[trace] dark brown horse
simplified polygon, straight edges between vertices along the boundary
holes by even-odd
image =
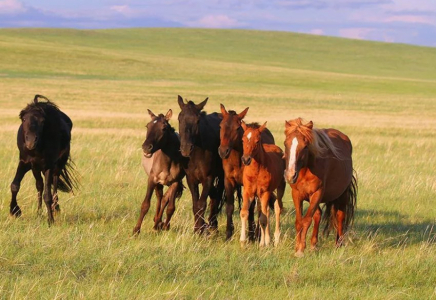
[[[352,144],[346,135],[335,129],[314,129],[311,121],[306,124],[302,124],[302,118],[285,122],[285,148],[286,166],[285,177],[292,189],[292,195],[296,211],[296,257],[303,257],[306,244],[306,234],[314,218],[314,227],[311,240],[311,247],[315,249],[318,239],[319,224],[321,220],[322,212],[319,206],[321,202],[326,204],[326,211],[323,219],[326,223],[326,232],[331,226],[337,230],[336,245],[340,246],[343,241],[344,234],[352,223],[356,204],[357,188],[356,179],[353,175],[352,152]],[[302,215],[302,204],[304,200],[309,201],[309,206],[304,217]]]
[[[219,154],[222,159],[225,177],[224,176],[224,181],[226,196],[227,232],[226,233],[227,240],[233,235],[233,228],[234,196],[235,191],[241,188],[243,181],[242,179],[244,166],[242,163],[241,159],[243,152],[242,138],[243,134],[243,130],[241,126],[241,122],[248,111],[248,107],[239,114],[232,110],[227,111],[222,103],[220,106],[223,118],[220,124],[220,145],[218,149]],[[248,219],[249,235],[249,239],[254,239],[254,205],[251,205]],[[269,144],[274,144],[274,139],[270,131],[266,127],[261,134],[262,143]]]
[[[168,230],[170,226],[170,221],[175,210],[175,201],[182,196],[183,188],[182,180],[185,174],[182,164],[187,160],[179,152],[180,144],[179,137],[169,122],[172,115],[171,108],[166,115],[160,114],[157,116],[148,110],[151,120],[147,125],[147,133],[146,138],[142,146],[143,151],[142,162],[144,169],[148,176],[148,182],[146,194],[142,204],[139,218],[133,232],[135,234],[139,234],[142,222],[150,207],[150,201],[154,189],[156,194],[157,204],[154,220],[154,229],[157,230],[161,229]],[[166,207],[167,218],[162,224],[162,217]],[[164,185],[169,187],[164,196],[163,191]]]
[[[73,171],[70,158],[70,148],[71,132],[73,124],[70,118],[57,107],[54,103],[49,101],[46,97],[39,95],[35,95],[33,103],[29,104],[20,112],[19,116],[22,122],[18,130],[17,137],[17,145],[20,153],[19,158],[19,162],[15,176],[11,185],[12,198],[10,205],[10,214],[19,217],[21,214],[21,210],[17,203],[17,194],[20,188],[20,184],[25,174],[31,169],[36,181],[36,186],[38,193],[38,213],[41,213],[42,199],[42,195],[48,211],[48,222],[50,226],[54,222],[53,211],[58,208],[58,189],[65,192],[71,192],[76,186],[76,181],[72,173]],[[39,98],[47,99],[47,102],[38,102]],[[43,179],[41,173],[45,176],[45,185]]]
[[[285,168],[285,163],[282,150],[276,145],[262,143],[261,134],[266,128],[266,121],[261,127],[256,123],[246,125],[242,120],[241,124],[244,131],[243,138],[243,152],[242,161],[245,166],[243,172],[243,205],[240,213],[241,219],[241,235],[240,240],[243,244],[246,240],[246,228],[248,216],[248,210],[253,200],[257,197],[260,201],[260,209],[261,211],[259,219],[261,232],[260,246],[266,246],[270,244],[269,221],[269,202],[274,191],[277,191],[277,197],[274,206],[274,210],[276,218],[276,225],[274,237],[274,244],[278,245],[280,237],[280,215],[283,207],[282,200],[286,185],[283,175]]]
[[[216,229],[218,225],[217,216],[223,198],[224,186],[223,180],[224,174],[221,161],[217,149],[220,143],[219,132],[219,125],[222,119],[221,115],[216,113],[208,114],[202,111],[207,102],[208,98],[198,104],[191,101],[184,103],[183,98],[178,95],[178,103],[181,109],[178,117],[179,123],[179,130],[181,141],[180,149],[182,156],[189,157],[189,161],[185,169],[187,182],[192,196],[194,218],[195,222],[194,229],[195,232],[203,232],[206,227],[204,216],[207,205],[207,197],[210,197],[209,229]],[[200,196],[198,185],[201,184],[203,188]]]

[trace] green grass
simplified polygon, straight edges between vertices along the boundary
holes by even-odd
[[[88,31],[49,29],[0,29],[0,156],[0,299],[95,299],[105,298],[138,299],[376,299],[436,299],[436,216],[433,203],[436,195],[435,150],[436,105],[436,49],[277,32],[181,29],[133,29]],[[146,176],[139,164],[149,109],[156,113],[165,113],[170,107],[174,112],[172,123],[177,129],[178,94],[198,102],[209,96],[206,111],[218,111],[220,102],[237,111],[250,107],[246,121],[267,122],[279,146],[283,147],[284,121],[300,116],[320,127],[336,127],[350,136],[354,147],[353,158],[359,181],[358,205],[354,229],[346,246],[335,250],[333,236],[321,239],[318,252],[308,252],[302,260],[294,257],[294,213],[289,186],[284,197],[285,212],[282,224],[283,242],[276,248],[260,249],[253,243],[242,249],[239,244],[239,215],[235,212],[236,232],[233,240],[225,243],[225,218],[221,215],[218,235],[207,238],[194,235],[190,195],[187,189],[178,203],[170,232],[156,233],[152,232],[154,205],[146,217],[139,238],[130,238],[145,191]],[[24,215],[18,219],[9,218],[10,185],[17,165],[16,132],[19,125],[18,114],[37,92],[56,102],[74,120],[72,155],[80,175],[81,189],[74,194],[60,194],[61,213],[57,215],[55,225],[49,228],[45,217],[36,217],[36,186],[31,175],[24,177],[18,199]]]

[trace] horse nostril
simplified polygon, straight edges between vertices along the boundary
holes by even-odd
[[[298,176],[298,172],[295,172],[292,179],[294,183],[297,181]]]
[[[227,157],[229,155],[230,149],[228,149],[230,148],[226,149],[225,154]]]
[[[150,144],[147,148],[150,152],[153,148],[153,145]]]
[[[190,147],[190,151],[191,153],[194,149],[194,145],[191,145]]]

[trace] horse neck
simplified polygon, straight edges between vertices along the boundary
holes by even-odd
[[[180,159],[182,156],[179,150],[180,148],[180,141],[176,133],[174,132],[170,132],[166,143],[161,147],[161,151],[172,159]]]
[[[260,165],[265,165],[266,163],[267,158],[267,154],[264,149],[263,147],[263,143],[260,143],[260,144],[257,150],[252,156],[253,159]]]

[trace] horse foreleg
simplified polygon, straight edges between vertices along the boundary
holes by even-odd
[[[269,209],[270,211],[268,204],[270,196],[270,192],[264,192],[260,198],[261,211],[260,220],[259,218],[261,230],[261,237],[259,245],[262,246],[268,246],[270,242],[271,237],[270,239],[269,220]]]
[[[226,234],[226,240],[229,240],[233,234],[234,228],[233,220],[234,206],[234,200],[235,184],[226,178],[225,181],[226,203],[226,213],[227,217]]]
[[[40,169],[32,168],[32,172],[34,177],[36,181],[36,188],[38,192],[38,203],[37,214],[40,215],[42,214],[42,199],[44,186],[43,179],[41,175],[41,171]]]
[[[31,168],[31,164],[29,163],[25,163],[21,161],[19,161],[19,162],[15,176],[12,183],[10,187],[12,196],[10,204],[10,215],[17,217],[21,216],[21,210],[17,203],[17,195],[19,191],[20,187],[20,184],[24,176]]]
[[[333,207],[334,209],[337,227],[336,242],[336,247],[341,247],[344,241],[344,226],[346,215],[346,211],[347,191],[346,191],[334,202]]]
[[[246,231],[249,213],[249,209],[254,198],[254,194],[253,196],[249,191],[250,189],[247,185],[244,189],[243,194],[243,198],[242,207],[240,211],[241,225],[241,230],[240,241],[241,245],[244,245],[247,239],[247,236]]]
[[[204,220],[200,218],[199,213],[200,215],[199,208],[199,193],[198,184],[192,180],[190,180],[190,177],[187,177],[187,182],[191,193],[192,199],[192,206],[194,217],[194,232],[198,234],[200,230],[204,224]]]
[[[150,207],[150,202],[155,185],[150,175],[149,177],[146,194],[141,206],[140,216],[139,217],[136,225],[133,231],[133,235],[138,234],[140,233],[140,229],[144,218],[148,211]]]
[[[53,169],[47,169],[44,174],[45,178],[44,201],[47,207],[48,221],[49,226],[53,224],[54,220],[52,208],[53,200],[51,188],[53,181]]]
[[[306,238],[307,232],[312,222],[312,219],[315,213],[319,207],[319,205],[322,195],[322,190],[318,190],[314,193],[313,193],[311,197],[310,196],[309,206],[305,215],[303,219],[302,218],[301,241],[299,247],[296,254],[298,256],[303,256],[304,251],[306,247]]]
[[[322,211],[319,205],[313,216],[314,225],[312,233],[311,242],[311,250],[315,250],[318,241],[319,227],[322,215]]]
[[[300,257],[304,255],[303,252],[299,252],[301,241],[302,243],[302,216],[303,200],[300,196],[299,192],[295,189],[292,189],[292,196],[294,204],[295,209],[296,221],[295,219],[296,239],[296,251],[295,256]]]

